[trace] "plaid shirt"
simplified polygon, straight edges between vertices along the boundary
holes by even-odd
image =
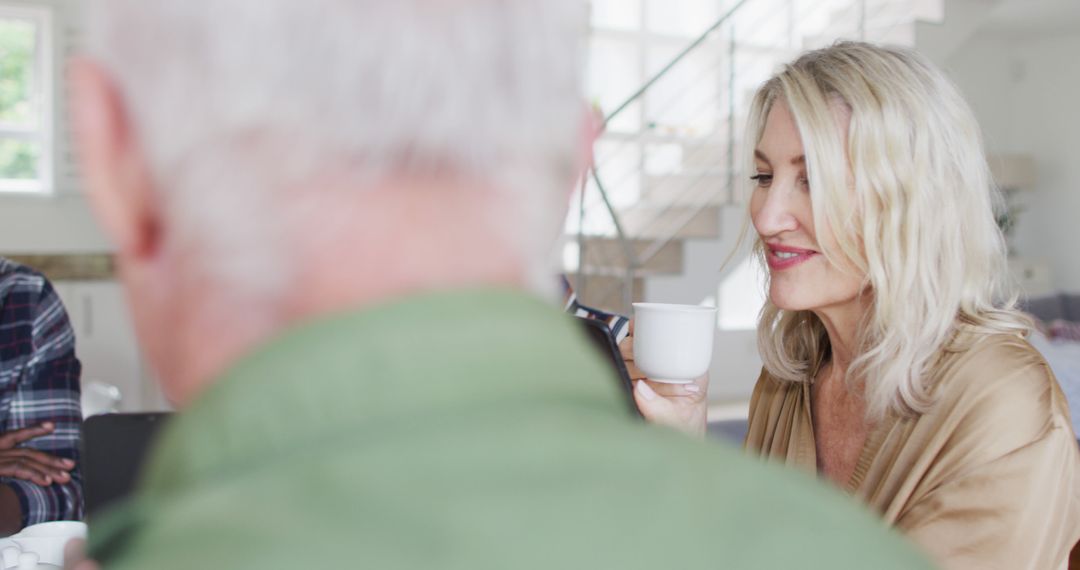
[[[563,275],[562,282],[564,297],[564,310],[568,313],[577,317],[588,318],[605,322],[611,331],[616,343],[620,343],[629,333],[629,318],[624,316],[601,311],[578,303],[576,295],[567,278]]]
[[[81,366],[75,355],[74,334],[62,304],[50,283],[41,274],[0,257],[0,433],[38,425],[47,421],[55,423],[55,430],[52,434],[26,442],[25,446],[77,462],[70,483],[43,487],[31,482],[13,478],[0,478],[0,482],[14,489],[21,505],[23,526],[56,520],[80,520],[83,515],[82,484],[78,449],[82,423],[79,379]]]

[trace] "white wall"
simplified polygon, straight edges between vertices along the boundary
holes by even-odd
[[[83,197],[77,194],[63,193],[58,195],[44,197],[12,196],[0,195],[0,253],[99,253],[113,250],[98,227]]]
[[[979,33],[945,61],[949,71],[964,93],[980,120],[990,152],[1021,152],[1031,154],[1037,162],[1038,178],[1035,190],[1022,196],[1027,210],[1020,215],[1014,242],[1018,255],[1044,260],[1049,265],[1056,288],[1080,293],[1080,250],[1077,229],[1080,224],[1080,64],[1080,29],[1070,35],[1011,37]]]
[[[110,384],[119,389],[121,396],[117,411],[128,412],[167,410],[169,406],[142,357],[135,338],[135,332],[123,292],[118,283],[105,281],[59,281],[53,284],[68,313],[76,338],[76,353],[82,364],[82,382],[84,389],[94,382]]]

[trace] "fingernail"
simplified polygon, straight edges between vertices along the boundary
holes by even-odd
[[[637,383],[637,389],[640,394],[647,400],[651,401],[656,399],[657,393],[649,386],[647,382],[643,380],[639,380]]]
[[[685,391],[691,393],[700,393],[702,389],[698,385],[692,383],[684,385]]]
[[[45,422],[42,424],[42,428],[47,429],[51,429],[54,427],[52,422]]]
[[[75,463],[73,460],[69,459],[63,459],[62,462],[65,466],[70,467],[74,467]]]

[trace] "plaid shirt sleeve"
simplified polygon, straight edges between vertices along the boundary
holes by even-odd
[[[588,318],[605,322],[611,331],[616,343],[620,343],[629,334],[629,317],[602,311],[580,304],[577,299],[576,294],[565,276],[563,276],[562,281],[564,296],[564,310],[571,315],[583,318]]]
[[[0,257],[0,431],[4,432],[38,425],[46,421],[54,423],[56,428],[52,434],[26,442],[23,446],[40,450],[53,455],[74,460],[76,465],[69,483],[44,487],[15,478],[0,478],[0,482],[12,488],[20,500],[23,526],[57,520],[80,520],[83,515],[82,478],[80,469],[79,444],[82,423],[79,379],[81,367],[75,355],[74,334],[63,306],[50,283],[41,275]]]

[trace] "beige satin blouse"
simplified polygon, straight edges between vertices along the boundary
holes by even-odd
[[[1069,551],[1080,537],[1080,453],[1063,394],[1043,357],[1022,338],[1006,335],[972,336],[942,356],[932,373],[932,386],[937,399],[932,411],[916,418],[887,417],[872,429],[845,490],[871,507],[920,546],[945,569],[1064,570]],[[816,448],[812,425],[809,384],[781,382],[763,372],[757,383],[751,401],[746,449],[809,470],[817,470]]]

